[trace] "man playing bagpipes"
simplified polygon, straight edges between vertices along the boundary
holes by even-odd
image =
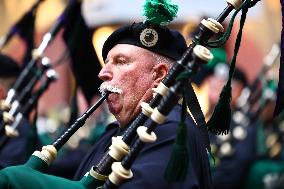
[[[92,166],[97,164],[110,146],[112,137],[122,135],[131,122],[140,112],[142,102],[148,102],[153,96],[153,92],[152,88],[156,88],[168,72],[174,61],[179,59],[186,48],[186,44],[184,38],[176,31],[170,30],[164,26],[158,25],[154,25],[149,22],[141,22],[119,28],[105,42],[103,48],[103,57],[105,64],[100,73],[99,76],[104,82],[101,87],[102,90],[107,87],[117,88],[122,92],[110,94],[107,101],[110,112],[116,117],[117,121],[107,126],[106,131],[93,147],[89,154],[84,159],[74,179],[80,179],[89,171]],[[211,183],[208,159],[205,147],[201,139],[201,136],[193,120],[187,115],[186,121],[187,127],[187,133],[190,164],[185,178],[186,182],[168,183],[163,176],[169,160],[169,155],[176,137],[176,132],[180,118],[181,106],[177,105],[169,115],[165,123],[158,126],[156,131],[157,139],[154,143],[145,145],[132,167],[133,174],[133,178],[121,186],[121,188],[193,188],[210,188]]]
[[[104,46],[103,55],[106,65],[100,72],[99,76],[104,82],[101,87],[102,92],[110,89],[108,88],[114,88],[118,91],[110,94],[107,100],[110,111],[115,115],[117,122],[110,124],[103,135],[93,148],[90,153],[83,162],[77,173],[76,179],[79,179],[97,163],[110,146],[112,137],[121,135],[140,112],[142,102],[148,102],[153,96],[153,92],[152,88],[156,88],[165,77],[176,60],[180,59],[187,47],[186,43],[181,34],[164,26],[146,21],[142,23],[136,23],[121,28],[116,31],[109,37]],[[164,124],[160,125],[157,130],[157,141],[151,144],[147,144],[139,156],[133,167],[133,171],[134,177],[122,187],[129,188],[137,188],[141,187],[156,188],[210,188],[211,182],[207,152],[198,129],[188,114],[186,117],[187,130],[185,134],[188,139],[189,153],[189,163],[187,171],[185,175],[185,182],[178,182],[169,184],[164,177],[164,173],[168,163],[170,154],[176,135],[182,107],[178,104],[171,113]],[[48,186],[47,179],[44,179]]]

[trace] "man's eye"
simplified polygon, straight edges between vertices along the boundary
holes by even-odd
[[[117,61],[118,64],[126,64],[128,62],[123,58],[118,58]]]

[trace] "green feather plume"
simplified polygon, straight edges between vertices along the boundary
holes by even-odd
[[[169,0],[146,0],[145,4],[144,5],[144,12],[143,16],[146,16],[147,20],[151,22],[152,23],[160,25],[165,25],[172,21],[177,15],[178,7],[177,5],[171,4]]]

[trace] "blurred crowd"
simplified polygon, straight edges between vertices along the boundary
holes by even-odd
[[[230,128],[230,133],[223,135],[210,135],[211,148],[214,159],[213,164],[211,161],[214,187],[219,189],[224,188],[228,189],[247,188],[283,188],[284,184],[283,177],[283,114],[275,119],[273,114],[276,101],[277,79],[274,72],[266,65],[273,65],[278,60],[280,53],[280,47],[276,43],[272,50],[268,56],[274,56],[269,64],[264,64],[258,76],[252,83],[248,83],[246,73],[237,67],[234,73],[232,84],[232,98],[231,100],[232,116]],[[205,102],[203,106],[203,110],[206,117],[210,117],[219,99],[220,92],[227,80],[229,69],[228,60],[224,49],[215,49],[213,52],[215,58],[197,74],[195,83],[197,91],[201,94],[205,92],[208,95],[200,95],[200,101]]]

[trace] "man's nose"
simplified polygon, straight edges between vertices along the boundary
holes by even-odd
[[[108,81],[112,79],[112,74],[110,68],[111,67],[107,64],[105,64],[105,65],[101,70],[98,76],[101,80],[106,81]]]

